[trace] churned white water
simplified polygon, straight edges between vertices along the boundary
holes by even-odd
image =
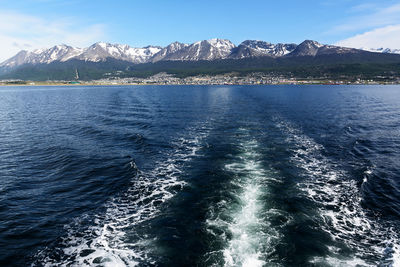
[[[68,235],[64,239],[64,250],[65,259],[62,263],[47,256],[42,260],[46,266],[53,266],[57,261],[57,265],[63,265],[92,266],[98,264],[102,266],[137,266],[144,262],[151,265],[156,263],[149,255],[154,247],[154,240],[145,234],[137,232],[134,228],[142,223],[156,217],[161,211],[162,204],[170,199],[187,184],[179,178],[186,161],[190,161],[197,156],[197,152],[203,144],[203,140],[207,135],[209,130],[205,125],[194,128],[188,129],[189,137],[178,138],[174,143],[175,149],[169,154],[167,159],[161,162],[157,162],[154,169],[145,173],[139,171],[137,176],[133,178],[133,185],[121,196],[111,200],[106,206],[106,213],[97,215],[93,221],[93,226],[80,233],[79,227],[72,226],[68,231]],[[136,169],[136,163],[130,162],[131,167]]]
[[[258,144],[254,139],[240,143],[240,154],[231,162],[225,165],[225,171],[231,174],[232,194],[233,201],[224,200],[219,203],[217,208],[212,209],[212,213],[207,221],[209,231],[215,235],[215,228],[223,232],[223,240],[225,245],[222,251],[225,266],[248,266],[252,267],[265,266],[268,262],[267,257],[274,249],[273,244],[275,240],[279,239],[279,233],[270,227],[269,228],[268,215],[277,211],[268,208],[268,182],[277,182],[263,167],[261,161],[261,155],[257,152],[258,148]]]
[[[251,172],[258,166],[253,160],[242,166],[226,166],[229,168],[239,168],[244,167],[244,170],[250,171],[249,179],[255,179],[252,181],[248,181],[248,183],[243,185],[243,191],[239,196],[239,200],[240,206],[236,212],[232,214],[233,222],[228,228],[232,235],[232,238],[224,251],[224,255],[226,266],[235,266],[239,263],[245,266],[261,266],[265,263],[261,258],[261,251],[262,241],[258,231],[262,222],[260,217],[262,209],[262,203],[260,203],[260,199],[262,192],[260,186],[256,181],[257,177]]]
[[[304,192],[306,197],[315,202],[320,217],[321,229],[330,234],[332,240],[347,247],[353,251],[351,256],[342,255],[340,247],[329,247],[330,254],[325,257],[316,257],[311,259],[311,263],[332,266],[376,266],[375,262],[368,262],[364,260],[372,255],[379,259],[379,264],[383,266],[400,266],[399,249],[399,240],[398,235],[390,225],[384,225],[368,216],[361,205],[362,197],[355,180],[348,179],[349,175],[339,165],[323,155],[324,147],[311,138],[305,135],[293,125],[279,118],[278,127],[287,134],[287,141],[290,145],[293,155],[291,159],[293,165],[299,168],[306,179],[298,183],[299,190]],[[363,183],[369,182],[366,175],[373,173],[368,168],[363,179]]]

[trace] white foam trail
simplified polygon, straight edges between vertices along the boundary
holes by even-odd
[[[240,145],[242,152],[233,163],[225,164],[225,169],[233,175],[231,183],[234,188],[238,188],[237,192],[232,192],[233,196],[236,197],[236,203],[230,203],[224,200],[219,203],[217,207],[212,208],[211,217],[207,220],[208,230],[212,235],[216,235],[214,228],[224,232],[222,236],[226,245],[222,252],[225,266],[247,266],[254,267],[263,266],[268,263],[265,258],[267,253],[273,252],[272,240],[277,240],[279,235],[276,231],[269,226],[267,213],[276,211],[272,210],[265,210],[265,203],[267,192],[266,184],[267,180],[276,182],[274,178],[269,177],[268,173],[264,170],[260,161],[260,154],[257,153],[258,145],[256,141],[248,141]]]
[[[224,255],[226,266],[235,266],[240,263],[245,266],[262,266],[265,262],[260,259],[260,241],[255,230],[259,227],[260,221],[258,217],[261,213],[262,206],[259,200],[261,193],[260,185],[258,185],[255,180],[243,185],[243,191],[239,196],[239,200],[242,206],[232,215],[234,219],[233,223],[229,226],[229,230],[232,234],[232,238],[229,243],[228,247],[224,251]],[[244,168],[248,170],[254,169],[258,165],[253,161],[249,161]]]
[[[399,244],[395,244],[397,245],[394,245],[392,249],[393,249],[393,252],[391,253],[392,257],[390,259],[392,262],[393,263],[392,266],[397,267],[395,266],[400,266],[400,246]]]
[[[160,213],[160,205],[173,197],[186,183],[178,178],[186,161],[192,160],[203,145],[203,141],[209,133],[209,127],[205,126],[190,129],[184,133],[190,138],[180,137],[174,144],[176,148],[165,161],[158,162],[155,169],[147,173],[139,173],[132,181],[133,185],[125,194],[109,202],[105,214],[97,216],[93,222],[95,224],[83,233],[79,233],[79,227],[71,227],[68,234],[63,243],[66,248],[63,251],[65,260],[60,261],[47,256],[43,261],[48,267],[56,264],[60,266],[72,265],[83,266],[91,266],[95,264],[101,264],[101,266],[136,266],[144,262],[151,265],[156,263],[149,255],[153,240],[145,235],[135,232],[135,226],[155,217]],[[135,167],[134,162],[130,166]]]
[[[326,266],[345,267],[352,267],[350,266],[358,267],[375,266],[373,265],[367,264],[366,262],[360,259],[354,258],[356,259],[343,259],[343,260],[333,257],[327,256],[329,257],[322,258],[324,257],[316,257],[311,260],[310,263],[315,264]]]
[[[314,201],[318,206],[319,213],[322,218],[322,229],[329,233],[333,240],[343,243],[354,251],[354,257],[344,259],[337,248],[330,249],[331,255],[324,258],[318,257],[312,260],[313,263],[322,263],[334,266],[374,266],[379,263],[371,263],[364,260],[366,258],[370,258],[371,254],[381,258],[383,262],[388,260],[385,251],[389,248],[393,248],[389,255],[390,261],[395,267],[398,262],[398,256],[399,240],[396,231],[370,219],[366,214],[361,205],[361,196],[355,181],[348,179],[348,174],[327,158],[322,155],[323,146],[317,143],[311,138],[303,134],[293,126],[280,119],[277,125],[281,130],[287,134],[287,141],[291,146],[293,154],[292,160],[293,164],[303,170],[303,176],[308,178],[298,184],[299,189],[303,191],[307,197]],[[366,174],[370,174],[373,171],[369,169]],[[368,182],[365,176],[364,182]]]

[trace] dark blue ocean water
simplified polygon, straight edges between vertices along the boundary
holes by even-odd
[[[0,266],[136,266],[400,266],[400,86],[117,86],[113,87],[0,87]]]

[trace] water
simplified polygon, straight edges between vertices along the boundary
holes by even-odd
[[[0,266],[276,266],[400,266],[400,86],[116,86],[112,87],[0,87]]]

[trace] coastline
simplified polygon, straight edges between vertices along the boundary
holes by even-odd
[[[400,84],[400,77],[396,76],[379,76],[373,77],[363,76],[325,77],[298,77],[291,75],[282,75],[270,73],[250,73],[246,75],[239,75],[236,73],[229,73],[217,75],[206,75],[186,76],[182,77],[163,72],[151,76],[143,77],[121,77],[115,76],[98,79],[81,79],[77,78],[69,80],[59,80],[55,79],[43,80],[34,80],[16,79],[6,79],[0,80],[0,86],[81,86],[136,85],[393,85]]]
[[[262,83],[258,84],[244,83],[187,83],[105,83],[91,82],[73,83],[51,82],[35,82],[33,83],[21,83],[17,84],[13,83],[0,83],[0,87],[25,87],[48,86],[69,86],[73,87],[80,86],[78,87],[91,86],[152,86],[150,85],[159,86],[183,86],[187,85],[194,86],[203,86],[207,85],[212,86],[257,86],[270,85],[274,86],[287,85],[306,85],[327,86],[338,85],[336,86],[345,85],[400,85],[400,83],[396,82],[354,82],[338,83],[316,82],[304,82],[282,83]]]
[[[15,79],[0,80],[0,86],[112,86],[135,85],[217,85],[283,85],[387,85],[400,84],[400,78],[392,77],[375,77],[371,78],[347,76],[339,78],[331,77],[298,77],[289,75],[281,75],[270,73],[253,72],[246,75],[239,75],[236,73],[228,73],[216,75],[200,75],[180,77],[164,72],[150,76],[144,77],[127,77],[123,78],[115,76],[93,80],[82,80],[78,78],[70,80],[48,80],[42,81]]]

